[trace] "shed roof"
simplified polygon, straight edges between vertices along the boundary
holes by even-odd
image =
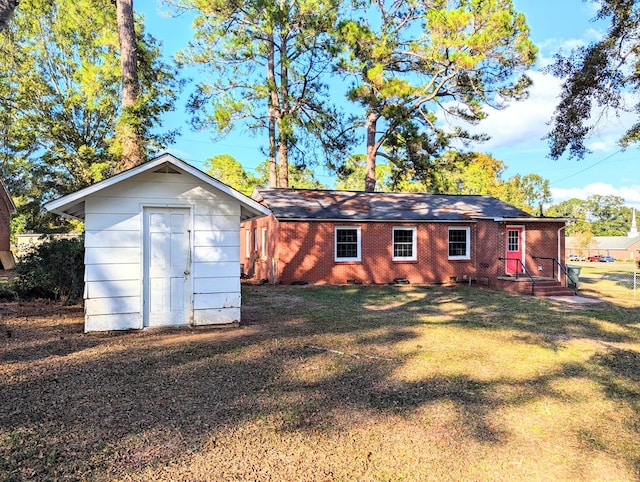
[[[194,167],[177,158],[171,154],[165,153],[149,161],[102,181],[47,203],[44,207],[48,210],[67,217],[84,220],[85,210],[85,199],[89,196],[123,181],[145,172],[167,171],[190,175],[214,189],[221,191],[240,202],[241,208],[241,219],[245,220],[270,214],[269,210],[259,203]]]
[[[444,195],[434,194],[373,192],[326,190],[307,190],[272,188],[256,188],[252,197],[266,205],[278,220],[396,221],[468,221],[478,219],[533,221],[567,221],[563,218],[538,218],[498,199],[483,195]]]

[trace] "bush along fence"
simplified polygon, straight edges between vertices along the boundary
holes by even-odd
[[[16,276],[0,287],[0,298],[19,298],[23,299],[38,298],[54,299],[67,303],[73,303],[81,299],[84,285],[84,236],[79,236],[71,238],[63,238],[43,237],[39,243],[33,246],[19,258],[15,270]]]

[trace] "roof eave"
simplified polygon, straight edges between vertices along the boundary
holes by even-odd
[[[217,180],[205,173],[170,154],[165,153],[152,160],[116,175],[110,178],[44,204],[44,209],[62,216],[83,221],[85,217],[84,208],[84,203],[87,197],[143,172],[152,170],[168,163],[232,197],[241,203],[241,219],[245,220],[265,216],[270,213],[269,209],[256,201],[244,195],[227,185]]]
[[[275,214],[273,215],[279,221],[304,222],[340,222],[363,223],[379,222],[390,223],[429,223],[427,222],[436,223],[475,223],[478,221],[474,219],[394,219],[380,219],[344,218],[313,218],[309,217],[305,218],[297,217],[296,218],[280,217]]]

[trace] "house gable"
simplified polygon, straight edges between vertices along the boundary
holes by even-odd
[[[48,210],[67,217],[84,220],[85,208],[85,201],[87,197],[97,195],[102,191],[129,180],[134,180],[139,175],[147,172],[169,176],[173,175],[177,176],[186,175],[191,176],[202,183],[203,189],[222,192],[239,202],[241,209],[241,219],[248,219],[269,214],[268,209],[232,188],[170,154],[163,154],[155,159],[118,174],[110,178],[83,189],[49,202],[44,207]]]

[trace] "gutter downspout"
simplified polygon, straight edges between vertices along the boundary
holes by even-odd
[[[558,261],[561,265],[562,262],[560,256],[561,258],[561,240],[560,235],[561,231],[565,230],[566,228],[566,224],[562,227],[558,229],[557,234],[558,251],[557,254]],[[561,283],[561,271],[562,270],[558,269],[558,273],[557,277],[558,277],[557,281]]]

